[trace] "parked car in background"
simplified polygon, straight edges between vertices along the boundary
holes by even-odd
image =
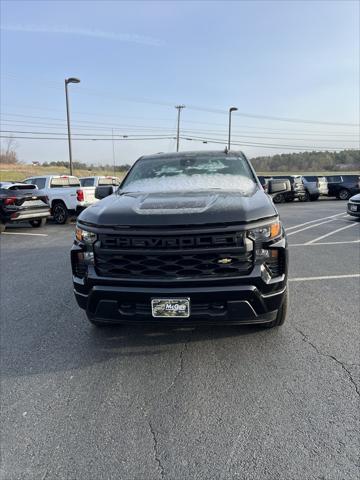
[[[349,200],[349,201],[347,205],[347,213],[352,216],[360,217],[360,194],[359,194],[352,196]]]
[[[290,181],[291,188],[291,192],[281,193],[277,195],[273,198],[274,203],[278,203],[289,202],[294,201],[297,197],[300,201],[304,201],[306,196],[306,191],[302,180],[302,176],[298,175],[278,175],[270,177],[272,179],[285,179]]]
[[[343,200],[348,200],[352,196],[360,193],[360,175],[334,175],[332,176],[326,176],[328,187],[328,196],[337,198]]]
[[[313,201],[318,199],[320,195],[328,195],[328,188],[326,178],[322,177],[307,175],[303,175],[302,179],[305,189],[305,196],[304,201]]]
[[[46,220],[50,215],[50,210],[47,197],[43,193],[39,191],[36,185],[20,183],[6,182],[0,182],[0,233],[4,231],[7,223],[20,222],[24,221],[29,222],[32,227],[37,228],[41,227],[46,224]]]
[[[56,223],[60,224],[64,224],[68,222],[72,215],[79,213],[84,207],[91,203],[86,197],[86,194],[82,193],[81,195],[77,192],[80,188],[80,181],[77,176],[59,175],[49,175],[45,176],[37,176],[25,179],[23,183],[34,184],[48,197],[52,215]]]
[[[89,206],[97,201],[95,197],[95,191],[96,187],[101,186],[113,186],[113,192],[118,188],[121,182],[121,178],[114,176],[92,176],[90,177],[84,177],[80,178],[81,189],[79,191],[79,195],[85,197],[88,203],[85,207]]]
[[[327,196],[328,194],[328,183],[326,178],[324,177],[319,177],[318,175],[317,179],[318,187],[320,195],[321,196]]]

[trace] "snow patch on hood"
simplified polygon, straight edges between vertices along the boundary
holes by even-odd
[[[121,190],[122,193],[131,192],[156,193],[163,192],[196,192],[200,190],[206,190],[219,189],[219,190],[240,192],[245,196],[250,196],[254,191],[256,187],[256,183],[252,180],[242,175],[228,175],[224,174],[204,175],[197,174],[193,175],[186,175],[183,174],[174,176],[167,176],[156,178],[137,180],[132,182],[126,187]]]

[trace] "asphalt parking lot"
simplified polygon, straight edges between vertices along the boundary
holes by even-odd
[[[76,305],[72,290],[69,255],[74,225],[58,226],[50,224],[40,231],[22,226],[8,229],[1,239],[1,266],[2,458],[1,479],[97,479],[147,480],[158,479],[323,479],[358,479],[360,363],[359,352],[359,221],[345,214],[346,202],[328,200],[311,203],[280,204],[279,211],[287,229],[290,246],[290,309],[286,324],[279,329],[264,330],[259,327],[188,329],[182,330],[121,327],[97,330],[87,323],[85,315]]]

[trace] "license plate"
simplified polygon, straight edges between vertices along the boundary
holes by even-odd
[[[350,205],[350,210],[356,212],[357,210],[357,206],[355,205]]]
[[[41,200],[29,200],[31,201],[27,201],[23,202],[22,206],[27,207],[42,206],[46,206],[46,204]]]
[[[152,313],[153,318],[188,318],[190,315],[190,298],[153,298],[151,301]]]

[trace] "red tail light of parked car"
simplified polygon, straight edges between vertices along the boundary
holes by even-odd
[[[84,194],[83,190],[79,189],[77,191],[77,201],[82,202],[80,201],[84,201]]]
[[[15,204],[15,203],[17,199],[16,197],[9,197],[4,200],[4,205],[11,205]]]

